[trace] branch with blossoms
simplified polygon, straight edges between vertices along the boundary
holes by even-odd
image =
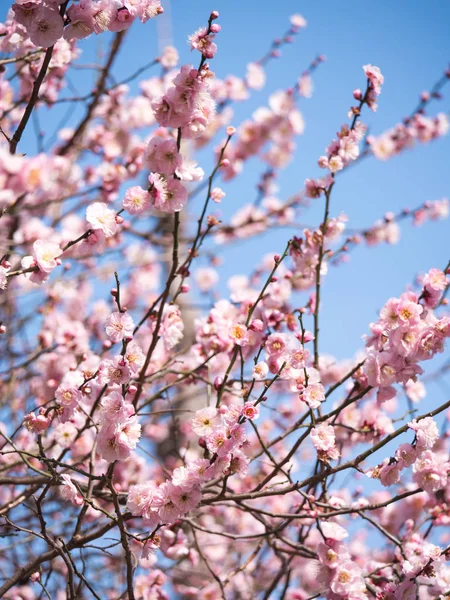
[[[315,57],[289,88],[271,93],[268,102],[239,123],[233,108],[266,85],[272,62],[308,25],[301,15],[292,15],[286,33],[274,39],[260,59],[249,63],[245,77],[217,75],[210,69],[222,34],[217,10],[187,39],[197,65],[178,65],[178,51],[173,46],[120,80],[113,75],[118,58],[127,52],[127,32],[136,20],[145,24],[163,12],[160,0],[16,0],[0,30],[1,69],[0,218],[0,539],[0,596],[8,600],[110,598],[127,600],[272,598],[346,600],[447,597],[450,579],[449,550],[444,528],[450,520],[449,399],[434,400],[432,384],[446,379],[449,361],[432,368],[450,336],[450,318],[447,311],[450,265],[432,266],[396,298],[389,294],[352,358],[341,361],[325,353],[323,302],[328,266],[344,264],[350,250],[364,240],[369,247],[399,241],[399,222],[411,218],[415,225],[448,217],[448,200],[427,201],[415,209],[389,213],[368,229],[348,228],[346,215],[335,216],[334,195],[344,173],[352,174],[362,158],[387,159],[419,141],[430,142],[446,134],[447,116],[426,116],[432,100],[443,98],[448,70],[402,124],[378,137],[367,135],[366,108],[374,112],[385,81],[379,68],[366,64],[356,80],[347,119],[317,162],[325,175],[306,179],[303,190],[282,201],[275,197],[275,180],[292,158],[305,126],[298,100],[312,96],[312,76],[325,57]],[[218,268],[225,245],[271,233],[276,226],[292,229],[286,239],[243,277],[240,264],[224,291]],[[83,106],[79,120],[47,140],[37,125],[38,155],[28,152],[26,135],[32,120],[64,103]],[[216,210],[251,159],[259,163],[254,202],[241,204],[229,220]],[[111,33],[109,49],[101,66],[77,63],[87,36]],[[73,69],[90,67],[97,73],[95,87],[72,97],[62,93]],[[295,223],[314,203],[323,202],[321,222],[299,228]],[[161,73],[142,79],[148,68],[159,65]],[[134,94],[127,85],[139,79],[139,90]],[[201,149],[204,169],[199,165],[194,151]]]

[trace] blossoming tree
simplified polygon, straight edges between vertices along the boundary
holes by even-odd
[[[159,0],[16,0],[0,30],[0,120],[0,334],[1,363],[0,486],[0,597],[10,600],[65,599],[157,600],[163,598],[329,600],[444,598],[450,596],[450,547],[443,543],[443,526],[450,524],[449,401],[424,404],[427,361],[443,352],[450,328],[446,306],[450,272],[445,256],[396,298],[386,289],[385,303],[353,359],[332,360],[320,344],[322,283],[329,269],[341,264],[358,245],[397,241],[402,220],[418,223],[448,217],[448,200],[426,201],[418,208],[390,214],[364,231],[348,233],[345,216],[334,216],[332,195],[342,172],[366,158],[385,160],[419,143],[427,143],[447,133],[448,119],[444,112],[431,117],[428,110],[450,77],[447,70],[408,118],[379,136],[368,135],[363,114],[376,110],[384,79],[379,68],[367,63],[356,76],[344,122],[300,191],[284,202],[274,197],[274,177],[291,159],[304,125],[297,101],[311,94],[313,74],[325,57],[316,57],[289,90],[278,91],[245,122],[232,124],[234,103],[242,102],[266,84],[265,66],[307,26],[301,15],[291,16],[287,31],[262,58],[248,65],[245,78],[215,75],[212,70],[220,28],[217,10],[189,38],[194,64],[179,66],[177,49],[168,46],[156,59],[119,82],[111,78],[111,68],[134,21],[147,22],[164,12]],[[220,293],[217,257],[223,245],[256,237],[272,228],[292,224],[310,202],[322,207],[323,217],[316,225],[301,229],[246,277],[231,277],[229,294]],[[33,155],[23,153],[23,136],[37,116],[63,102],[82,103],[85,110],[76,127],[61,130],[57,141]],[[67,97],[66,84],[87,37],[108,34],[111,42],[90,94],[79,99]],[[248,159],[256,157],[263,164],[256,203],[241,205],[229,223],[219,220],[215,207],[226,197],[227,182],[238,178]],[[207,174],[192,156],[210,143],[215,166]],[[195,196],[204,198],[194,222],[184,215]],[[140,77],[140,93],[133,97],[126,84]],[[198,258],[211,255],[211,267],[198,267]],[[149,67],[158,67],[159,75],[141,78]],[[170,453],[158,445],[171,435]],[[200,296],[212,302],[192,307]]]

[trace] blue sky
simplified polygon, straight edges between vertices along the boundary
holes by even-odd
[[[217,38],[219,51],[211,66],[221,79],[231,72],[244,76],[247,63],[264,55],[272,39],[287,31],[289,15],[299,12],[308,20],[308,27],[300,33],[294,44],[283,47],[283,58],[271,62],[267,68],[268,84],[263,91],[254,93],[248,102],[236,105],[234,125],[249,117],[255,108],[266,103],[270,92],[290,86],[318,53],[326,54],[327,60],[314,75],[314,97],[301,100],[300,107],[306,122],[306,132],[297,141],[298,149],[294,160],[278,177],[280,200],[302,189],[305,178],[321,175],[315,163],[346,118],[354,89],[365,85],[362,64],[371,63],[380,67],[386,79],[376,115],[365,110],[363,118],[375,135],[392,126],[416,106],[420,92],[431,87],[446,67],[450,58],[449,24],[450,4],[436,0],[425,3],[418,0],[380,1],[376,3],[282,0],[276,3],[258,0],[171,0],[171,5],[163,1],[167,12],[155,22],[133,25],[114,70],[115,77],[120,80],[157,55],[162,40],[172,41],[180,50],[182,62],[197,61],[186,43],[187,35],[205,23],[212,8],[219,10],[222,29]],[[324,282],[321,327],[322,349],[341,358],[352,356],[361,345],[361,337],[389,295],[398,295],[417,273],[445,265],[449,256],[449,220],[415,228],[403,222],[400,244],[369,249],[361,247],[352,252],[350,263],[330,271]],[[450,173],[450,136],[407,152],[387,162],[380,162],[370,158],[341,176],[332,194],[331,217],[346,212],[351,228],[367,227],[389,210],[396,211],[449,195]],[[221,254],[224,263],[221,269],[224,279],[235,272],[248,273],[266,252],[281,252],[289,235],[300,231],[275,230],[257,239],[227,247]],[[253,201],[261,167],[257,160],[251,160],[239,180],[223,185],[227,195],[220,208],[225,222],[243,204]],[[93,62],[98,54],[107,51],[109,35],[101,35],[82,42],[82,63]],[[90,89],[94,76],[93,72],[76,71],[70,79],[79,92],[84,93]],[[322,218],[323,208],[321,199],[299,221],[318,226]],[[66,112],[67,105],[54,110],[52,118],[43,115],[42,126],[49,132]],[[31,127],[20,149],[30,154],[36,151]],[[450,110],[448,97],[432,104],[431,113]],[[201,154],[201,164],[207,174],[212,163],[210,152]],[[1,1],[0,18],[4,16],[9,3]],[[74,112],[67,124],[75,124],[80,112]],[[193,215],[200,205],[194,204],[192,208]],[[450,95],[450,83],[443,93]]]

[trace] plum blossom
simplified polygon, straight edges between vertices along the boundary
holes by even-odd
[[[83,498],[78,489],[73,482],[70,476],[66,474],[61,475],[62,483],[61,487],[59,489],[62,498],[67,501],[72,503],[80,507],[84,502]]]
[[[104,233],[106,237],[111,237],[117,232],[118,228],[115,211],[107,207],[106,203],[97,202],[87,207],[86,218],[93,230],[100,230]]]
[[[125,210],[132,215],[141,213],[147,209],[150,205],[150,196],[148,192],[139,186],[133,186],[126,191],[124,199],[122,205]]]
[[[217,422],[217,409],[210,407],[206,407],[206,408],[198,410],[192,420],[192,429],[195,434],[199,436],[206,437],[211,434]]]
[[[127,313],[113,312],[108,317],[105,322],[105,327],[108,337],[115,343],[121,341],[125,338],[133,338],[134,322],[131,316]]]

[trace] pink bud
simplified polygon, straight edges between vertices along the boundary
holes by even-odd
[[[271,56],[274,58],[279,58],[281,55],[281,51],[279,49],[275,49],[271,51]]]
[[[223,383],[223,378],[219,376],[217,376],[214,381],[214,387],[217,392],[221,387]]]
[[[230,163],[229,159],[225,158],[221,161],[220,166],[223,167],[227,167],[231,164]]]
[[[221,30],[221,26],[218,24],[212,24],[210,28],[210,31],[213,33],[217,33]]]
[[[109,340],[105,340],[103,343],[103,347],[104,349],[108,349],[112,347],[112,342]]]
[[[277,276],[273,276],[270,281],[272,282],[276,282],[278,281],[278,277]]]
[[[115,219],[117,224],[122,224],[124,220],[120,215],[116,215],[116,218]]]
[[[34,583],[40,580],[40,573],[37,571],[33,573],[32,574],[30,577],[31,582]]]
[[[132,395],[133,395],[137,392],[137,388],[138,389],[136,385],[130,385],[128,388],[128,393]]]
[[[1,267],[2,266],[7,269],[11,267],[11,263],[7,260],[5,260],[1,263]]]
[[[275,254],[274,257],[274,262],[277,263],[280,261],[281,257],[279,254]]]
[[[111,296],[115,297],[117,295],[118,291],[116,288],[112,288],[110,291]]]
[[[236,131],[235,127],[233,126],[228,126],[226,132],[228,136],[230,136],[234,135]]]
[[[362,96],[363,97],[361,89],[358,88],[353,91],[353,95],[354,99],[358,100],[358,101],[362,100]]]
[[[0,335],[1,335],[5,334],[7,330],[6,326],[2,324],[1,326],[0,324]]]
[[[210,20],[216,20],[219,16],[219,12],[217,10],[213,10],[210,15]]]
[[[259,332],[263,330],[263,321],[259,319],[256,319],[252,321],[249,326],[249,329],[255,332]]]
[[[187,284],[182,284],[180,288],[181,293],[188,293],[190,289],[190,286]]]

